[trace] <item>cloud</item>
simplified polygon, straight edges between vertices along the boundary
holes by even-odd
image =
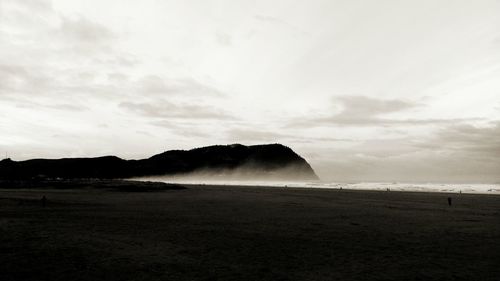
[[[232,37],[228,34],[223,32],[218,31],[215,35],[216,42],[223,46],[231,46],[232,44]]]
[[[34,93],[38,93],[50,87],[53,83],[51,79],[40,69],[36,67],[28,68],[21,65],[2,63],[0,60],[0,97],[8,95],[12,96],[22,94],[30,95]]]
[[[260,142],[281,142],[285,139],[289,139],[289,136],[285,134],[279,133],[275,131],[263,130],[257,130],[251,129],[247,128],[233,128],[226,131],[226,133],[231,141],[238,142],[246,141],[251,142],[257,141]]]
[[[109,43],[109,41],[115,39],[116,35],[110,30],[104,26],[97,23],[89,20],[83,17],[79,17],[75,19],[65,17],[61,17],[61,24],[59,28],[59,33],[63,40],[69,41],[73,45],[88,44],[92,45],[97,44]]]
[[[209,105],[187,104],[177,104],[164,100],[158,100],[149,103],[145,102],[120,102],[119,107],[146,117],[161,118],[195,119],[209,119],[230,120],[235,118],[222,110],[219,110]]]
[[[53,103],[66,103],[74,97],[85,92],[86,94],[93,92],[100,87],[93,86],[89,77],[85,77],[77,70],[70,70],[62,71],[44,66],[33,65],[29,67],[19,64],[3,64],[0,60],[0,99],[16,101],[26,103],[46,103],[41,99],[47,99],[48,97],[57,98]]]
[[[490,123],[488,126],[479,127],[467,124],[461,124],[450,126],[441,130],[429,141],[419,145],[420,147],[428,149],[442,149],[456,154],[474,156],[475,158],[488,159],[492,161],[500,162],[500,135],[500,121]]]
[[[26,0],[2,0],[0,8],[0,34],[3,32],[10,35],[15,35],[24,28],[29,27],[34,27],[38,28],[47,23],[47,15],[50,15],[54,13],[52,5],[50,1]]]
[[[282,133],[275,129],[251,129],[254,128],[262,127],[257,125],[245,124],[245,126],[234,127],[229,129],[225,132],[230,142],[262,142],[285,143],[312,143],[325,142],[329,143],[334,142],[352,142],[352,139],[335,138],[316,136],[304,136],[300,134],[286,133]]]
[[[448,125],[443,127],[426,137],[422,136],[418,138],[410,136],[403,138],[392,138],[386,139],[378,138],[368,139],[360,143],[357,147],[353,147],[353,151],[378,158],[386,158],[396,156],[412,155],[423,152],[435,154],[445,158],[450,157],[462,158],[466,155],[470,160],[487,159],[497,162],[500,167],[500,121],[491,122],[486,126],[476,126],[468,124],[462,124]]]
[[[334,117],[341,119],[368,119],[389,113],[396,112],[412,108],[418,106],[417,104],[406,101],[393,99],[391,100],[385,100],[361,96],[343,96],[335,99],[334,101],[338,101],[343,107],[343,111]]]
[[[395,138],[384,138],[380,136],[353,143],[347,146],[331,146],[319,148],[312,152],[314,156],[311,161],[323,179],[338,181],[418,181],[431,182],[435,181],[480,182],[496,182],[500,181],[500,130],[500,121],[496,121],[484,126],[477,126],[465,124],[447,125],[427,136],[411,136]]]
[[[52,6],[50,1],[42,0],[16,0],[12,1],[5,1],[8,2],[12,5],[16,5],[19,9],[29,9],[29,10],[41,12],[46,11],[52,11]]]
[[[36,111],[57,110],[71,112],[81,112],[90,110],[91,109],[87,106],[71,99],[67,99],[63,102],[55,102],[51,100],[32,98],[22,97],[14,98],[6,96],[8,97],[2,97],[1,99],[4,103],[6,105],[20,109],[31,109],[32,111]]]
[[[75,18],[64,17],[60,17],[60,24],[56,29],[47,31],[59,37],[49,35],[50,38],[60,40],[55,47],[58,49],[60,57],[68,56],[69,58],[76,57],[80,59],[91,60],[102,64],[105,63],[119,65],[123,61],[119,58],[124,57],[117,49],[120,38],[114,31],[96,22],[80,16]]]
[[[426,125],[451,124],[463,122],[481,120],[474,118],[454,118],[450,119],[428,118],[424,119],[406,118],[395,118],[383,117],[390,114],[403,112],[423,106],[423,104],[397,99],[380,99],[363,96],[342,96],[333,98],[333,106],[341,107],[339,113],[318,117],[297,119],[289,123],[287,127],[307,127],[330,126],[349,126],[353,127],[380,126],[409,125],[407,126]]]
[[[14,100],[24,103],[45,103],[39,100],[50,96],[58,98],[52,103],[71,104],[69,96],[73,96],[82,92],[91,93],[102,87],[87,79],[80,78],[74,79],[80,72],[99,73],[103,68],[131,63],[127,56],[114,48],[119,36],[105,26],[83,16],[71,17],[55,10],[50,1],[37,1],[33,0],[13,1],[2,1],[2,9],[0,9],[0,32],[4,32],[6,40],[2,40],[2,56],[0,60],[0,98]],[[100,61],[102,65],[97,65],[95,61]]]
[[[10,63],[12,64],[2,63],[0,58],[0,100],[13,103],[27,107],[49,107],[68,110],[80,111],[88,108],[88,104],[84,100],[102,103],[115,103],[120,100],[129,99],[137,103],[138,96],[147,103],[154,104],[158,98],[161,104],[161,99],[167,97],[174,97],[179,100],[187,100],[195,98],[221,98],[226,96],[217,89],[191,78],[164,78],[157,75],[146,75],[134,80],[119,72],[112,72],[108,74],[91,72],[91,69],[71,69],[61,70],[33,65],[29,68],[20,64]],[[196,110],[208,117],[223,116],[222,111],[208,113],[209,109],[192,107],[188,103],[186,108]],[[176,108],[176,112],[181,111],[172,104],[169,108]]]
[[[498,169],[498,124],[488,122],[499,118],[498,49],[499,37],[495,4],[458,5],[450,10],[445,3],[438,9],[423,5],[388,5],[374,4],[369,8],[330,1],[328,5],[292,5],[289,10],[273,4],[261,7],[240,4],[205,11],[202,18],[196,5],[173,3],[164,9],[156,3],[122,4],[111,1],[86,1],[84,6],[68,1],[0,0],[0,121],[3,132],[0,142],[12,148],[25,145],[26,157],[38,157],[52,149],[61,156],[78,151],[93,155],[104,149],[115,154],[133,150],[139,154],[164,147],[166,142],[172,148],[183,148],[210,143],[247,142],[279,142],[288,144],[302,154],[314,156],[314,167],[323,165],[325,174],[344,175],[364,179],[396,176],[425,179],[426,174],[436,178],[443,174],[452,179],[470,171],[478,175]],[[69,134],[80,137],[84,142],[64,136]],[[60,138],[45,138],[57,134]]]
[[[207,96],[222,97],[225,95],[218,90],[210,86],[203,84],[196,80],[191,78],[186,78],[170,79],[161,77],[157,75],[147,75],[138,80],[135,85],[139,93],[144,94],[157,95],[161,94],[178,95]]]
[[[278,25],[288,28],[303,35],[309,35],[309,33],[294,25],[293,25],[286,21],[276,17],[265,15],[255,15],[253,18],[258,21],[265,23],[271,24]]]
[[[28,74],[26,70],[22,67],[14,65],[0,65],[0,94],[5,94],[10,92],[18,86],[18,84],[24,83]]]
[[[283,21],[275,17],[263,15],[255,15],[254,18],[259,21],[269,22],[274,23],[283,23]]]
[[[171,118],[167,119],[163,119],[155,120],[148,123],[156,127],[167,129],[173,134],[185,138],[190,138],[188,139],[197,138],[204,139],[211,136],[213,137],[213,131],[205,125],[201,125],[198,121],[201,121],[196,119],[173,120]]]
[[[106,53],[116,53],[115,45],[120,37],[114,31],[102,24],[81,15],[75,16],[65,15],[53,7],[50,1],[38,1],[32,0],[14,1],[4,0],[0,12],[0,32],[5,34],[5,48],[9,52],[18,53],[16,49],[21,47],[24,55],[30,54],[39,56],[44,60],[56,58],[60,59],[66,56],[82,55],[89,59],[96,55]],[[25,56],[22,60],[30,58]],[[9,48],[17,48],[13,50]]]
[[[127,54],[110,54],[105,58],[97,58],[92,61],[96,63],[97,64],[99,64],[103,66],[108,66],[124,67],[131,68],[136,66],[140,64],[140,61],[134,56]]]
[[[72,111],[74,112],[79,111],[85,111],[89,108],[81,105],[69,104],[55,104],[53,105],[49,105],[48,107],[59,110]]]

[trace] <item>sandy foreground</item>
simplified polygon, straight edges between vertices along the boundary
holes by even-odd
[[[141,192],[130,192],[96,189],[0,189],[0,280],[300,280],[500,280],[500,196],[457,194],[364,191],[263,187],[188,186],[188,189]],[[40,199],[44,194],[48,200],[43,208]],[[448,206],[447,199],[452,196],[452,207]]]

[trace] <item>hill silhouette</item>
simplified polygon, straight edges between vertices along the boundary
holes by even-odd
[[[205,175],[218,176],[235,175],[247,179],[311,180],[319,179],[307,161],[297,154],[291,148],[278,144],[245,146],[240,144],[217,145],[186,150],[172,150],[158,154],[146,159],[134,160],[125,160],[115,156],[109,156],[90,158],[34,159],[22,161],[15,161],[8,159],[0,160],[0,179],[18,179],[55,178],[71,179],[82,178],[92,178],[105,179],[168,175],[183,175],[193,173],[201,173]]]

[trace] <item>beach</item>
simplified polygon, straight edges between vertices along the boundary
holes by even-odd
[[[60,189],[44,188],[0,189],[0,280],[13,280],[500,280],[500,196],[496,195],[382,191],[337,190],[333,189],[239,186],[188,185],[186,189],[137,191],[87,188],[68,188]],[[46,197],[45,207],[40,199]]]

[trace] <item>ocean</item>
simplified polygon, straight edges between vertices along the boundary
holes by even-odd
[[[189,184],[193,184],[222,185],[235,186],[239,185],[244,186],[267,186],[276,187],[299,188],[322,188],[331,189],[389,191],[418,192],[431,192],[454,193],[479,194],[489,194],[500,195],[500,184],[488,184],[482,183],[478,184],[470,183],[412,183],[390,182],[364,182],[346,183],[319,181],[302,182],[284,181],[265,181],[237,180],[203,179],[176,177],[148,177],[146,178],[139,178],[135,180],[159,181],[168,183]]]

